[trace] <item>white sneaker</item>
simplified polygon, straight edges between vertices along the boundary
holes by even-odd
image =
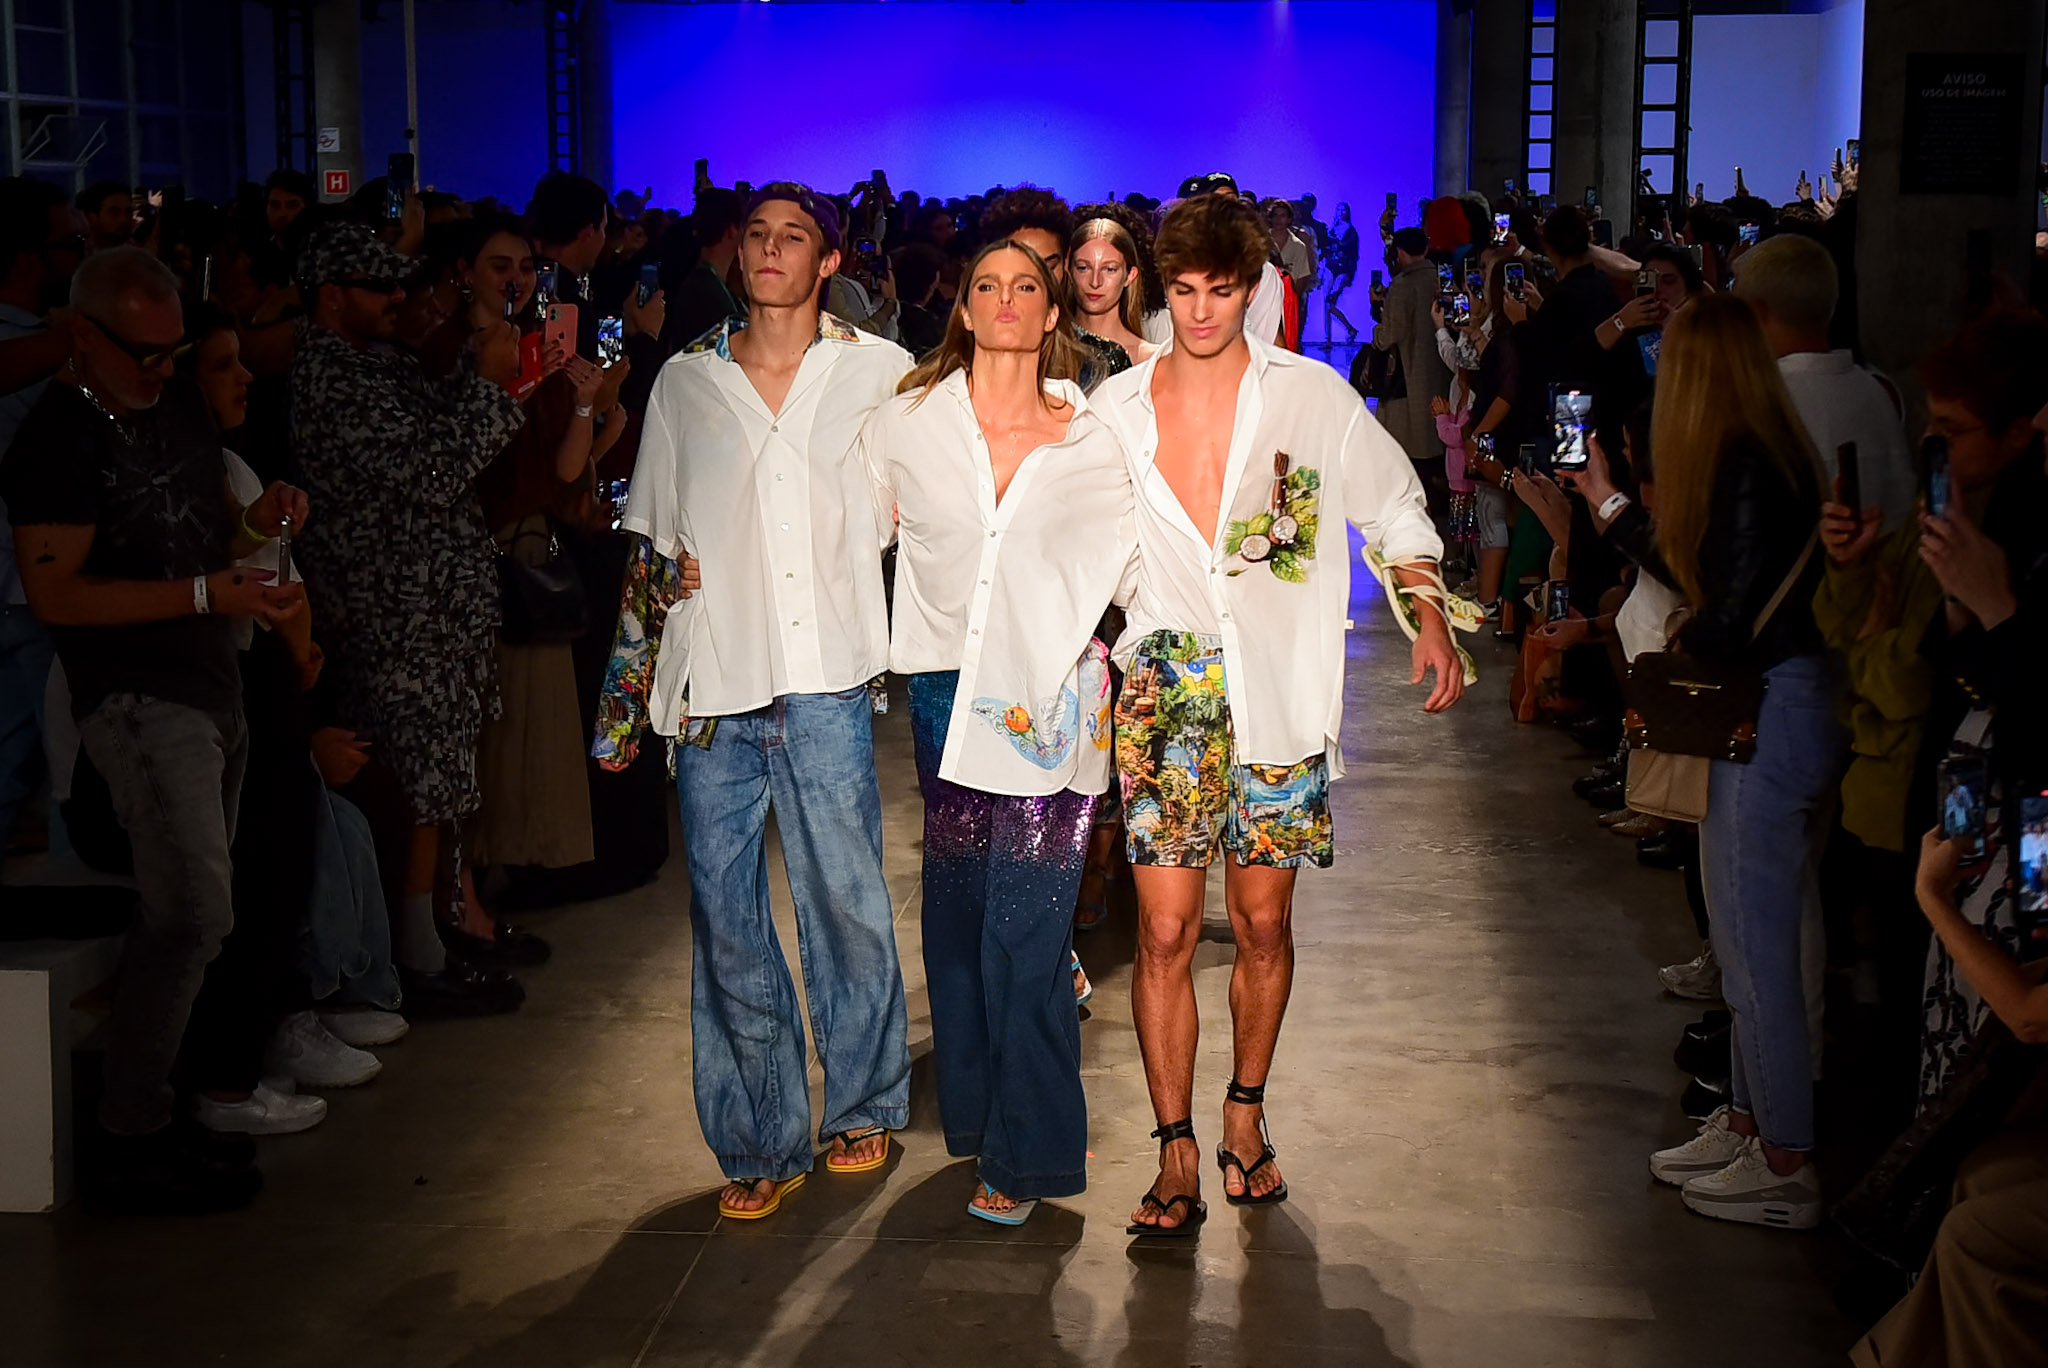
[[[1656,1152],[1650,1157],[1649,1168],[1653,1177],[1666,1184],[1681,1186],[1690,1178],[1719,1172],[1737,1157],[1749,1139],[1730,1129],[1731,1107],[1725,1105],[1716,1109],[1699,1128],[1695,1137],[1681,1145]]]
[[[276,1135],[300,1132],[319,1124],[327,1114],[327,1102],[317,1096],[285,1094],[259,1083],[249,1098],[240,1102],[223,1102],[200,1096],[194,1116],[198,1123],[213,1131],[254,1135]]]
[[[335,1011],[320,1011],[318,1015],[322,1025],[334,1036],[347,1045],[362,1048],[392,1044],[404,1037],[409,1031],[409,1022],[398,1013],[369,1008],[349,1008]]]
[[[285,1019],[273,1041],[265,1072],[289,1075],[300,1086],[319,1088],[350,1087],[369,1081],[381,1071],[381,1063],[375,1056],[340,1041],[322,1025],[315,1013],[308,1009]]]
[[[1682,1186],[1682,1200],[1689,1209],[1712,1218],[1789,1229],[1811,1229],[1820,1224],[1823,1212],[1822,1196],[1815,1166],[1810,1160],[1793,1174],[1781,1176],[1771,1171],[1758,1138],[1747,1139],[1737,1157],[1720,1171],[1691,1178]]]
[[[1706,944],[1699,955],[1689,961],[1659,968],[1658,978],[1663,987],[1675,996],[1696,1001],[1719,1001],[1721,997],[1721,973],[1711,944]]]

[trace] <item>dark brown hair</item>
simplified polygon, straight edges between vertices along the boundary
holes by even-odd
[[[1167,214],[1154,245],[1154,254],[1163,280],[1169,284],[1182,274],[1192,273],[1255,287],[1261,280],[1272,242],[1265,221],[1251,204],[1234,196],[1210,194],[1182,201]]]
[[[1962,404],[1996,434],[2003,434],[2017,421],[2030,418],[2048,403],[2048,320],[2031,310],[2007,305],[1989,311],[1948,336],[1923,358],[1918,369],[1930,395]]]

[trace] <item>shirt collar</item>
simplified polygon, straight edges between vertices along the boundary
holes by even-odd
[[[747,327],[749,320],[739,317],[730,317],[684,350],[692,353],[712,351],[721,359],[730,362],[734,360],[730,348],[731,336]],[[860,334],[853,327],[830,313],[820,311],[818,332],[809,345],[814,348],[819,342],[828,340],[845,343],[857,342]]]
[[[1138,398],[1147,411],[1153,410],[1152,385],[1155,366],[1174,345],[1174,340],[1170,335],[1167,340],[1159,345],[1149,359],[1135,368],[1142,375],[1137,390]],[[1287,355],[1247,334],[1245,339],[1250,355],[1248,370],[1256,383],[1263,384],[1268,369],[1276,356]]]
[[[1093,411],[1087,396],[1078,383],[1070,380],[1049,380],[1045,386],[1046,391],[1070,405],[1075,419]],[[953,398],[967,415],[969,423],[974,423],[967,373],[964,369],[952,372],[940,383],[939,388]]]

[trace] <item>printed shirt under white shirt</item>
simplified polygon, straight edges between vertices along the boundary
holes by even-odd
[[[1217,528],[1197,529],[1156,464],[1159,426],[1151,395],[1153,375],[1167,350],[1104,383],[1094,394],[1095,407],[1117,431],[1129,457],[1136,494],[1139,555],[1125,633],[1114,654],[1126,663],[1138,642],[1155,630],[1209,634],[1221,639],[1237,763],[1291,765],[1321,752],[1329,759],[1332,778],[1341,773],[1340,736],[1351,565],[1345,522],[1355,523],[1386,563],[1439,559],[1443,550],[1411,462],[1341,376],[1326,365],[1246,337],[1251,356],[1240,384]],[[1248,524],[1271,509],[1275,453],[1288,453],[1291,472],[1315,471],[1314,487],[1297,474],[1288,506],[1311,509],[1315,531],[1286,569],[1302,576],[1300,583],[1275,573],[1279,560],[1251,561],[1232,549],[1233,523]]]
[[[860,443],[872,480],[880,541],[899,540],[890,667],[900,674],[960,671],[939,776],[985,792],[1022,796],[1106,790],[1112,776],[1111,696],[1106,653],[1087,649],[1102,612],[1128,581],[1137,544],[1131,476],[1123,447],[1075,383],[1050,381],[1046,391],[1072,407],[1066,435],[1027,454],[998,501],[989,450],[973,409],[965,372],[954,372],[922,400],[916,391],[886,401],[870,420]]]
[[[683,716],[714,717],[749,712],[789,693],[837,693],[861,686],[887,668],[888,630],[868,475],[854,447],[863,424],[911,366],[907,351],[826,314],[779,411],[771,411],[729,351],[730,322],[709,347],[680,353],[665,364],[651,397],[621,527],[646,537],[660,555],[680,560],[686,551],[700,561],[704,588],[667,613],[648,700],[650,726],[660,735],[675,736]]]

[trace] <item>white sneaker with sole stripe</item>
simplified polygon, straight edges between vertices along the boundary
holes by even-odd
[[[1810,1160],[1789,1176],[1771,1171],[1759,1139],[1749,1138],[1736,1158],[1719,1172],[1690,1179],[1682,1187],[1682,1200],[1689,1209],[1712,1218],[1786,1229],[1808,1230],[1819,1225],[1823,1214],[1821,1190],[1814,1164]]]

